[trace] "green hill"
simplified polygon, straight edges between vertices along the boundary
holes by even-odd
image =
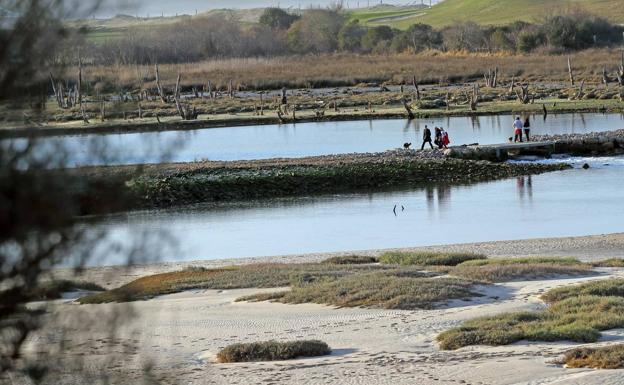
[[[388,18],[381,20],[369,21],[369,24],[385,24],[404,29],[415,23],[425,23],[438,27],[450,25],[458,21],[473,21],[480,24],[498,25],[510,23],[514,21],[521,20],[530,22],[539,21],[544,15],[569,9],[581,9],[606,18],[612,22],[624,24],[624,13],[623,0],[446,0],[411,17],[399,17],[395,19]]]

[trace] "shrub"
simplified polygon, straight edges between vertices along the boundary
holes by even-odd
[[[532,51],[538,47],[545,44],[546,38],[543,32],[538,30],[524,30],[519,33],[517,40],[517,49],[522,52],[527,53]]]
[[[370,52],[381,43],[388,42],[392,40],[394,36],[394,30],[387,26],[377,26],[367,30],[365,34],[362,36],[361,45],[364,49]]]
[[[269,7],[265,8],[262,14],[259,19],[259,23],[267,26],[273,29],[288,29],[292,24],[294,22],[299,19],[299,15],[293,15],[287,12],[280,8],[275,8]]]
[[[386,252],[380,256],[379,261],[384,264],[413,265],[417,265],[422,266],[431,265],[454,266],[467,261],[486,259],[486,255],[467,253],[450,253],[428,252]]]
[[[618,369],[624,367],[624,344],[617,344],[609,346],[596,348],[577,348],[566,352],[562,361],[567,367],[574,368],[584,368],[582,367],[598,369]]]
[[[217,354],[218,361],[222,363],[265,361],[287,360],[301,357],[310,357],[328,355],[332,351],[326,343],[318,340],[302,340],[300,341],[281,342],[273,341],[233,344],[226,347]]]
[[[366,28],[360,25],[358,20],[353,20],[342,27],[339,32],[338,37],[338,43],[340,50],[344,51],[357,52],[361,51],[361,42],[362,38],[366,32]]]

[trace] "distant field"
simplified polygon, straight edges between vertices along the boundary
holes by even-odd
[[[386,24],[391,25],[398,21],[408,18],[412,18],[422,14],[425,9],[429,8],[425,6],[413,6],[399,7],[389,6],[387,7],[379,7],[360,9],[349,12],[349,19],[356,19],[365,24],[383,25]]]
[[[450,25],[460,21],[472,21],[480,24],[495,25],[507,24],[519,20],[531,22],[538,21],[544,16],[550,13],[572,8],[579,8],[606,18],[615,23],[624,23],[624,7],[622,7],[622,0],[445,0],[439,4],[423,10],[420,15],[394,20],[383,20],[378,23],[372,21],[368,24],[384,24],[399,28],[404,29],[415,23],[424,23],[439,27]]]
[[[357,19],[363,24],[371,26],[387,25],[404,30],[414,23],[423,23],[438,27],[450,25],[460,21],[470,21],[487,25],[499,25],[508,24],[518,20],[533,22],[539,21],[547,14],[569,9],[579,8],[608,19],[613,22],[624,24],[624,8],[621,0],[446,0],[432,7],[420,5],[402,6],[385,5],[346,11],[348,18],[352,20]],[[201,17],[206,15],[233,16],[246,24],[252,24],[257,22],[262,12],[262,8],[236,10],[217,9],[195,16],[157,17],[148,19],[123,16],[103,20],[91,19],[74,23],[90,28],[89,39],[94,42],[100,42],[121,36],[130,26],[151,26],[183,21],[192,17]]]

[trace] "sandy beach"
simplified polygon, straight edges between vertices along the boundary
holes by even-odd
[[[435,335],[471,318],[510,311],[535,310],[546,307],[538,296],[552,288],[592,280],[624,276],[624,269],[604,268],[595,276],[531,281],[519,281],[478,287],[483,296],[467,301],[454,301],[434,310],[418,310],[414,311],[332,307],[312,304],[292,305],[263,302],[258,303],[234,302],[241,296],[276,289],[194,290],[127,304],[78,305],[70,299],[56,301],[57,322],[30,342],[33,347],[49,338],[65,338],[67,349],[65,354],[83,358],[92,365],[103,364],[111,372],[130,373],[138,379],[146,359],[153,363],[153,374],[165,383],[196,384],[613,384],[624,383],[624,370],[567,369],[553,362],[565,351],[580,344],[523,342],[501,347],[472,346],[453,351],[442,351],[436,346]],[[575,256],[588,261],[623,255],[624,233],[597,236],[483,243],[426,248],[433,250],[458,250],[482,252],[491,256],[560,255]],[[218,350],[232,343],[271,340],[286,341],[296,339],[319,339],[328,343],[333,350],[332,356],[272,362],[225,364],[216,363],[215,356]],[[89,269],[84,276],[109,286],[115,286],[139,276],[180,269],[187,265],[216,266],[260,262],[309,262],[324,259],[329,255],[305,255],[243,260],[202,261],[181,264],[167,263],[136,267],[121,274],[118,266]],[[110,325],[101,314],[130,315],[135,315],[120,326],[115,335],[110,335]],[[607,330],[597,345],[622,342],[624,330]],[[131,351],[122,361],[115,361],[115,353]],[[379,254],[378,250],[358,254]],[[81,314],[91,319],[87,323]],[[61,328],[72,333],[60,333]]]

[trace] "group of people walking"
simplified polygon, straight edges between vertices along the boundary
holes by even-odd
[[[516,118],[513,124],[514,132],[514,142],[523,142],[523,129],[524,133],[527,142],[530,141],[530,121],[528,115],[522,122],[520,117],[516,117]]]
[[[432,140],[432,133],[426,124],[423,133],[423,141],[421,146],[421,150],[424,150],[425,145],[428,144],[434,150],[434,144],[440,149],[446,149],[450,142],[448,133],[441,127],[435,127],[434,129],[435,133],[434,140]],[[530,141],[530,131],[531,127],[529,118],[527,115],[522,121],[520,117],[517,117],[513,123],[514,133],[513,142],[523,142],[523,134],[527,142]],[[512,141],[511,136],[508,140]]]
[[[446,148],[450,142],[448,134],[442,127],[435,127],[435,138],[433,142],[439,149]],[[432,133],[426,124],[423,134],[423,142],[421,146],[421,150],[423,150],[426,143],[428,143],[432,149],[434,148],[432,142]]]

